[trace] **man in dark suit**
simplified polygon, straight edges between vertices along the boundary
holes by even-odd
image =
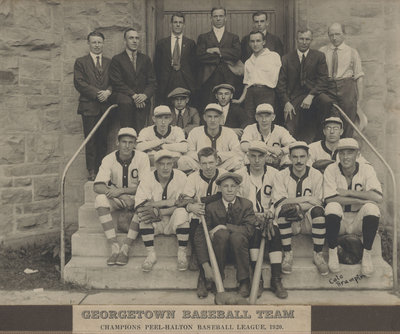
[[[246,124],[247,120],[244,111],[240,106],[241,105],[231,103],[235,90],[233,86],[229,84],[223,83],[212,88],[215,95],[217,102],[222,108],[221,125],[231,128],[237,135],[239,139],[242,136],[243,128]]]
[[[196,127],[200,126],[200,118],[197,109],[188,105],[190,95],[190,91],[182,87],[178,87],[171,91],[168,95],[168,99],[171,101],[172,119],[171,125],[176,125],[180,127],[184,130],[186,138],[191,130]]]
[[[271,51],[276,52],[282,57],[283,53],[283,45],[279,37],[272,34],[268,32],[268,27],[270,23],[268,20],[267,13],[265,12],[260,11],[253,13],[252,17],[254,25],[254,31],[258,31],[263,33],[265,37],[265,47]],[[248,59],[249,59],[253,52],[249,45],[249,38],[250,34],[243,37],[241,44],[241,57],[243,64]]]
[[[154,60],[155,71],[158,85],[156,95],[156,105],[163,104],[167,104],[167,96],[170,91],[178,87],[182,87],[191,91],[193,95],[196,91],[196,45],[194,41],[184,36],[183,32],[185,24],[185,16],[181,13],[174,13],[171,17],[171,36],[164,38],[157,42]]]
[[[205,218],[217,260],[222,279],[224,279],[224,270],[228,254],[232,254],[236,264],[237,270],[237,280],[239,283],[239,292],[242,297],[248,297],[250,293],[249,250],[249,241],[255,231],[256,219],[253,209],[253,203],[247,199],[237,196],[239,186],[242,181],[242,176],[236,173],[226,172],[217,178],[216,184],[220,186],[222,197],[206,205],[205,210]],[[205,272],[206,278],[209,279],[212,272],[209,263],[207,248],[205,246],[204,233],[202,228],[197,228],[195,234],[195,244],[199,262],[202,266]]]
[[[126,50],[112,58],[109,71],[110,79],[115,95],[115,101],[119,106],[118,111],[118,115],[121,127],[133,127],[138,132],[145,126],[146,120],[149,115],[151,103],[150,100],[156,88],[156,81],[153,66],[149,57],[138,51],[139,41],[139,36],[137,31],[133,28],[128,28],[124,33],[124,37]]]
[[[241,68],[237,66],[241,53],[239,36],[225,30],[226,16],[226,9],[220,7],[211,9],[212,31],[199,35],[197,43],[197,48],[196,52],[199,63],[199,81],[201,85],[201,92],[200,96],[201,112],[204,106],[213,101],[212,88],[221,83],[228,83],[234,86],[237,91],[241,83],[240,77],[236,74],[244,74],[235,71]],[[232,73],[233,69],[236,73]]]
[[[75,61],[74,68],[74,86],[80,94],[79,100],[79,104],[77,112],[82,116],[83,127],[85,138],[89,134],[109,105],[109,97],[111,94],[111,88],[108,73],[110,63],[110,59],[103,56],[104,35],[100,32],[94,31],[87,36],[90,54],[79,58]],[[108,123],[106,118],[95,134],[86,146],[86,163],[89,175],[88,179],[93,181],[103,158],[106,154],[107,146],[107,141]]]
[[[322,122],[329,114],[332,105],[332,101],[325,93],[327,85],[328,71],[325,56],[322,52],[315,50],[309,48],[312,41],[312,32],[308,29],[303,29],[298,31],[297,36],[297,49],[285,55],[282,59],[282,64],[276,89],[282,105],[284,108],[284,115],[285,125],[292,136],[299,140],[305,141],[309,143],[322,137]]]

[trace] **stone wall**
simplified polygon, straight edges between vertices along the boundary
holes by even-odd
[[[73,65],[76,58],[88,52],[86,40],[87,33],[95,29],[100,29],[105,35],[105,55],[111,57],[123,49],[122,31],[129,26],[137,27],[144,41],[145,0],[92,1],[70,0],[0,0],[0,123],[0,244],[11,244],[17,240],[17,244],[22,244],[30,240],[36,240],[32,236],[46,235],[50,232],[57,232],[60,222],[60,176],[66,163],[83,140],[81,120],[76,113],[78,95],[73,86]],[[72,167],[67,177],[66,194],[66,220],[71,229],[76,226],[78,210],[83,201],[83,185],[86,180],[85,158],[82,152]]]

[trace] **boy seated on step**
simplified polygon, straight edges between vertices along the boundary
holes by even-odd
[[[186,219],[179,216],[180,211],[176,209],[175,202],[184,188],[186,181],[186,175],[181,171],[173,168],[174,160],[174,153],[166,150],[161,150],[156,152],[154,156],[155,170],[146,174],[139,185],[135,198],[136,206],[136,212],[131,225],[130,230],[136,231],[138,225],[147,251],[147,256],[142,265],[142,269],[145,273],[151,271],[157,260],[156,253],[154,247],[154,236],[161,234],[169,235],[176,234],[178,240],[177,267],[179,271],[185,271],[188,266],[186,251],[188,242],[189,232],[189,223]],[[151,213],[150,218],[148,214],[149,209]]]
[[[276,209],[275,214],[280,232],[284,255],[282,263],[282,272],[289,275],[292,271],[293,257],[293,253],[291,245],[292,236],[300,233],[311,234],[313,242],[313,262],[321,275],[327,275],[329,271],[328,267],[323,257],[322,252],[325,239],[325,223],[324,210],[322,206],[322,175],[318,170],[306,165],[309,158],[309,148],[306,142],[302,141],[298,141],[289,145],[289,155],[292,165],[278,172],[273,184],[272,195],[272,200]]]
[[[367,277],[371,276],[374,270],[371,258],[371,251],[373,243],[379,223],[380,215],[378,204],[382,202],[382,190],[381,185],[371,164],[359,163],[357,160],[360,154],[358,142],[352,138],[345,138],[339,140],[337,147],[339,161],[332,164],[327,167],[324,173],[324,197],[327,204],[325,209],[326,221],[326,228],[329,251],[329,258],[328,265],[330,270],[335,273],[340,271],[337,249],[338,241],[338,235],[349,234],[358,234],[363,236],[363,254],[361,264],[361,273]]]
[[[139,184],[143,177],[150,169],[149,159],[145,153],[135,150],[137,136],[136,131],[132,128],[121,128],[118,133],[117,141],[118,150],[109,154],[103,159],[93,186],[94,192],[98,194],[95,200],[95,207],[107,239],[111,245],[111,255],[107,261],[107,265],[125,265],[128,260],[128,246],[125,241],[121,248],[117,240],[116,231],[112,219],[111,212],[116,210],[132,212],[135,204],[135,195]],[[136,239],[137,234],[128,233],[127,239]]]
[[[152,166],[155,152],[156,152],[162,149],[170,151],[175,153],[175,159],[177,160],[183,154],[187,152],[188,146],[183,129],[178,126],[172,126],[171,123],[173,119],[171,109],[165,105],[155,107],[153,119],[154,125],[145,128],[141,130],[138,137],[137,150],[139,150],[148,153]]]

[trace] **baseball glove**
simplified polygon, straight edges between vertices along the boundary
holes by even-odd
[[[348,235],[343,235],[338,238],[338,254],[339,262],[345,264],[357,264],[362,260],[363,247],[362,243],[360,239],[357,235],[350,234]]]
[[[186,195],[182,194],[181,193],[175,202],[175,206],[178,207],[185,207],[190,203],[195,203],[196,201],[195,199],[187,197]]]
[[[161,220],[160,213],[158,209],[145,202],[144,204],[139,206],[136,208],[136,212],[141,223],[148,224],[159,221]]]
[[[303,212],[299,204],[295,203],[291,204],[283,204],[280,211],[279,216],[281,217],[285,217],[287,221],[289,221],[294,222],[303,220],[304,216]]]
[[[334,160],[326,159],[320,159],[322,160],[315,161],[312,166],[313,168],[317,169],[323,173],[327,166],[335,162]]]

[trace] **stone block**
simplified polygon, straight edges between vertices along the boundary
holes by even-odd
[[[51,174],[55,174],[60,172],[59,168],[59,164],[55,163],[48,163],[44,164],[36,163],[27,163],[29,164],[24,164],[12,166],[8,167],[4,172],[6,176],[15,176],[15,177],[31,175]]]
[[[84,24],[81,19],[80,21],[79,19],[75,21],[67,21],[64,26],[64,37],[69,40],[75,40],[86,41],[86,40],[88,33],[89,28],[86,22]]]
[[[0,176],[0,188],[5,188],[12,187],[12,178],[8,178],[6,177]]]
[[[51,62],[35,59],[29,59],[20,57],[20,77],[24,77],[38,79],[44,79],[51,80],[52,78]]]
[[[60,105],[62,99],[58,96],[31,96],[27,101],[27,107],[30,109],[38,109],[42,110],[44,109],[53,108],[53,109]]]
[[[45,81],[43,84],[43,95],[59,95],[60,93],[60,85],[61,87],[60,81],[56,80],[52,81]]]
[[[17,71],[10,71],[12,70],[4,71],[0,70],[0,84],[13,84],[17,83],[18,73]]]
[[[22,135],[0,135],[0,164],[15,164],[24,162],[25,156],[25,137]]]
[[[49,29],[51,26],[51,14],[49,6],[42,2],[37,0],[31,0],[29,1],[15,1],[13,7],[14,11],[15,23],[18,26],[40,31]]]
[[[29,188],[13,188],[9,189],[5,189],[1,191],[1,198],[2,204],[14,204],[31,202],[32,200],[32,190]]]
[[[350,15],[356,17],[366,18],[370,18],[380,16],[382,16],[383,11],[382,10],[382,5],[380,2],[372,1],[357,1],[353,3],[352,2],[350,9]]]
[[[19,178],[14,178],[13,182],[13,186],[16,187],[24,187],[32,185],[32,178],[30,177],[21,177]]]
[[[8,233],[12,232],[13,228],[13,207],[12,203],[7,205],[1,205],[0,208],[0,235],[5,235]]]
[[[28,215],[23,215],[16,218],[17,228],[19,230],[24,230],[29,229],[47,224],[48,222],[48,214],[46,213],[42,213],[38,214]]]
[[[12,25],[14,21],[12,9],[12,0],[1,0],[0,3],[0,26],[7,26]]]
[[[44,176],[42,177],[35,177],[33,181],[33,188],[34,200],[37,201],[53,198],[58,196],[59,194],[59,177],[57,176]]]
[[[56,131],[61,129],[60,111],[56,110],[40,110],[39,113],[39,120],[40,128],[43,132]]]
[[[52,162],[60,160],[63,156],[63,153],[60,136],[57,134],[45,134],[41,135],[37,135],[35,139],[35,143],[36,161],[41,162]]]
[[[55,210],[60,207],[60,203],[58,199],[50,199],[46,200],[43,200],[35,202],[23,204],[18,206],[20,214],[33,214],[46,212]]]

